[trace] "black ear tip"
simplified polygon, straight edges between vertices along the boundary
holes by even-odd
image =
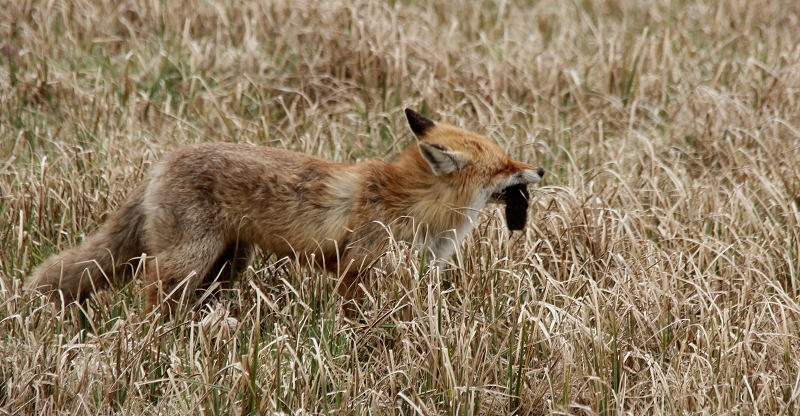
[[[423,135],[435,126],[435,122],[409,108],[405,108],[405,113],[409,124],[412,130],[418,137]]]

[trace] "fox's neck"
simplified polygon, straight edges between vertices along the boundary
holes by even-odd
[[[417,225],[425,224],[429,233],[438,234],[452,230],[460,231],[477,219],[478,210],[483,207],[476,207],[477,190],[464,186],[455,188],[433,174],[429,166],[421,156],[417,147],[413,146],[404,152],[395,162],[389,163],[377,161],[371,166],[372,174],[366,177],[366,183],[362,186],[363,196],[369,199],[376,193],[374,201],[380,201],[389,220],[407,216],[413,217]]]

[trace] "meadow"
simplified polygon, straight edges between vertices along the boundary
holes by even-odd
[[[800,77],[800,2],[761,0],[383,1],[367,0],[164,1],[150,0],[0,0],[0,414],[234,414],[605,415],[748,414],[793,415],[800,413]],[[507,231],[502,206],[490,205],[443,275],[430,274],[410,248],[399,245],[385,255],[395,271],[372,282],[362,319],[356,322],[343,319],[334,277],[261,252],[253,268],[231,287],[210,292],[186,310],[156,325],[144,317],[141,280],[100,293],[81,304],[62,308],[22,289],[23,278],[48,255],[81,242],[134,188],[152,164],[171,149],[198,142],[234,142],[285,148],[343,162],[392,157],[416,142],[402,116],[405,107],[490,137],[514,158],[545,168],[545,179],[533,188],[528,227],[520,233]]]

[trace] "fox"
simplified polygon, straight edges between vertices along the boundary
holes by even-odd
[[[352,164],[340,163],[293,151],[245,144],[207,143],[185,146],[169,152],[153,165],[140,184],[92,235],[75,247],[50,256],[29,275],[24,287],[49,295],[52,302],[79,302],[95,291],[128,282],[141,265],[146,310],[152,312],[163,306],[168,314],[189,294],[213,281],[225,271],[238,277],[252,264],[257,248],[280,258],[308,259],[312,266],[338,276],[337,291],[345,303],[357,304],[365,296],[360,285],[368,272],[390,247],[390,237],[424,251],[428,262],[438,268],[453,255],[477,221],[479,213],[489,202],[507,203],[506,214],[510,229],[523,228],[529,200],[528,186],[541,181],[545,170],[511,159],[497,144],[482,136],[445,123],[438,123],[408,108],[404,110],[409,127],[418,140],[391,162],[373,158]]]

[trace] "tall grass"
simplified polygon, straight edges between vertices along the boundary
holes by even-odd
[[[800,227],[800,50],[797,39],[800,3],[762,0],[690,1],[392,1],[16,1],[0,0],[0,331],[0,413],[7,414],[662,414],[798,414],[800,410]],[[489,136],[516,158],[543,166],[549,173],[536,189],[528,229],[510,236],[499,207],[489,207],[453,261],[455,269],[438,277],[424,272],[418,259],[401,246],[388,254],[396,272],[373,282],[363,322],[347,323],[340,316],[335,280],[299,264],[264,254],[242,280],[158,326],[144,320],[141,281],[99,294],[80,306],[59,309],[21,289],[22,278],[49,254],[81,242],[132,189],[155,159],[179,145],[211,141],[241,142],[296,150],[339,161],[391,157],[414,142],[401,114],[405,106]]]

